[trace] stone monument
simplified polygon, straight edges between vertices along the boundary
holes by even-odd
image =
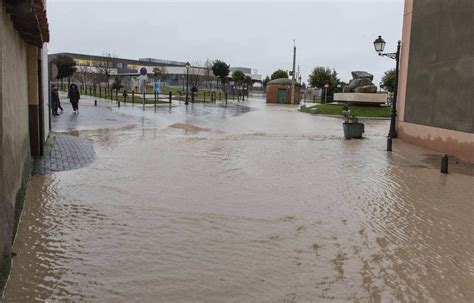
[[[345,102],[357,104],[382,104],[387,102],[387,94],[383,93],[377,93],[377,86],[372,83],[374,75],[364,71],[354,71],[351,73],[353,78],[350,82],[343,90],[343,93],[338,93],[334,94],[334,101],[341,102]]]
[[[351,72],[353,78],[349,84],[344,88],[343,92],[346,93],[354,92],[355,93],[376,93],[377,91],[377,86],[376,86],[372,83],[373,79],[373,75],[367,72],[363,71],[355,71]]]

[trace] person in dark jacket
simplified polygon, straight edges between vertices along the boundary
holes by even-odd
[[[58,116],[58,109],[60,106],[60,101],[58,93],[58,89],[56,85],[54,85],[52,86],[51,97],[51,101],[52,113],[54,116]]]
[[[74,113],[78,113],[78,105],[80,97],[80,94],[77,86],[74,83],[70,85],[68,93],[68,98],[69,98],[73,108]]]

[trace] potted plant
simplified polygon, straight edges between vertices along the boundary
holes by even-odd
[[[344,135],[346,139],[353,139],[351,138],[361,139],[364,132],[364,124],[359,122],[357,116],[349,110],[344,110],[343,112],[344,120],[343,127]]]

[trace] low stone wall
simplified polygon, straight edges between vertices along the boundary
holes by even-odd
[[[341,102],[345,102],[365,104],[382,104],[387,103],[388,96],[387,94],[377,93],[370,94],[366,93],[335,93],[334,96],[334,101]]]

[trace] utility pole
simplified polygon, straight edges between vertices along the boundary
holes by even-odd
[[[293,58],[292,75],[291,93],[291,104],[294,104],[295,102],[295,73],[296,55],[296,47],[295,40],[293,40],[294,44],[293,54]]]

